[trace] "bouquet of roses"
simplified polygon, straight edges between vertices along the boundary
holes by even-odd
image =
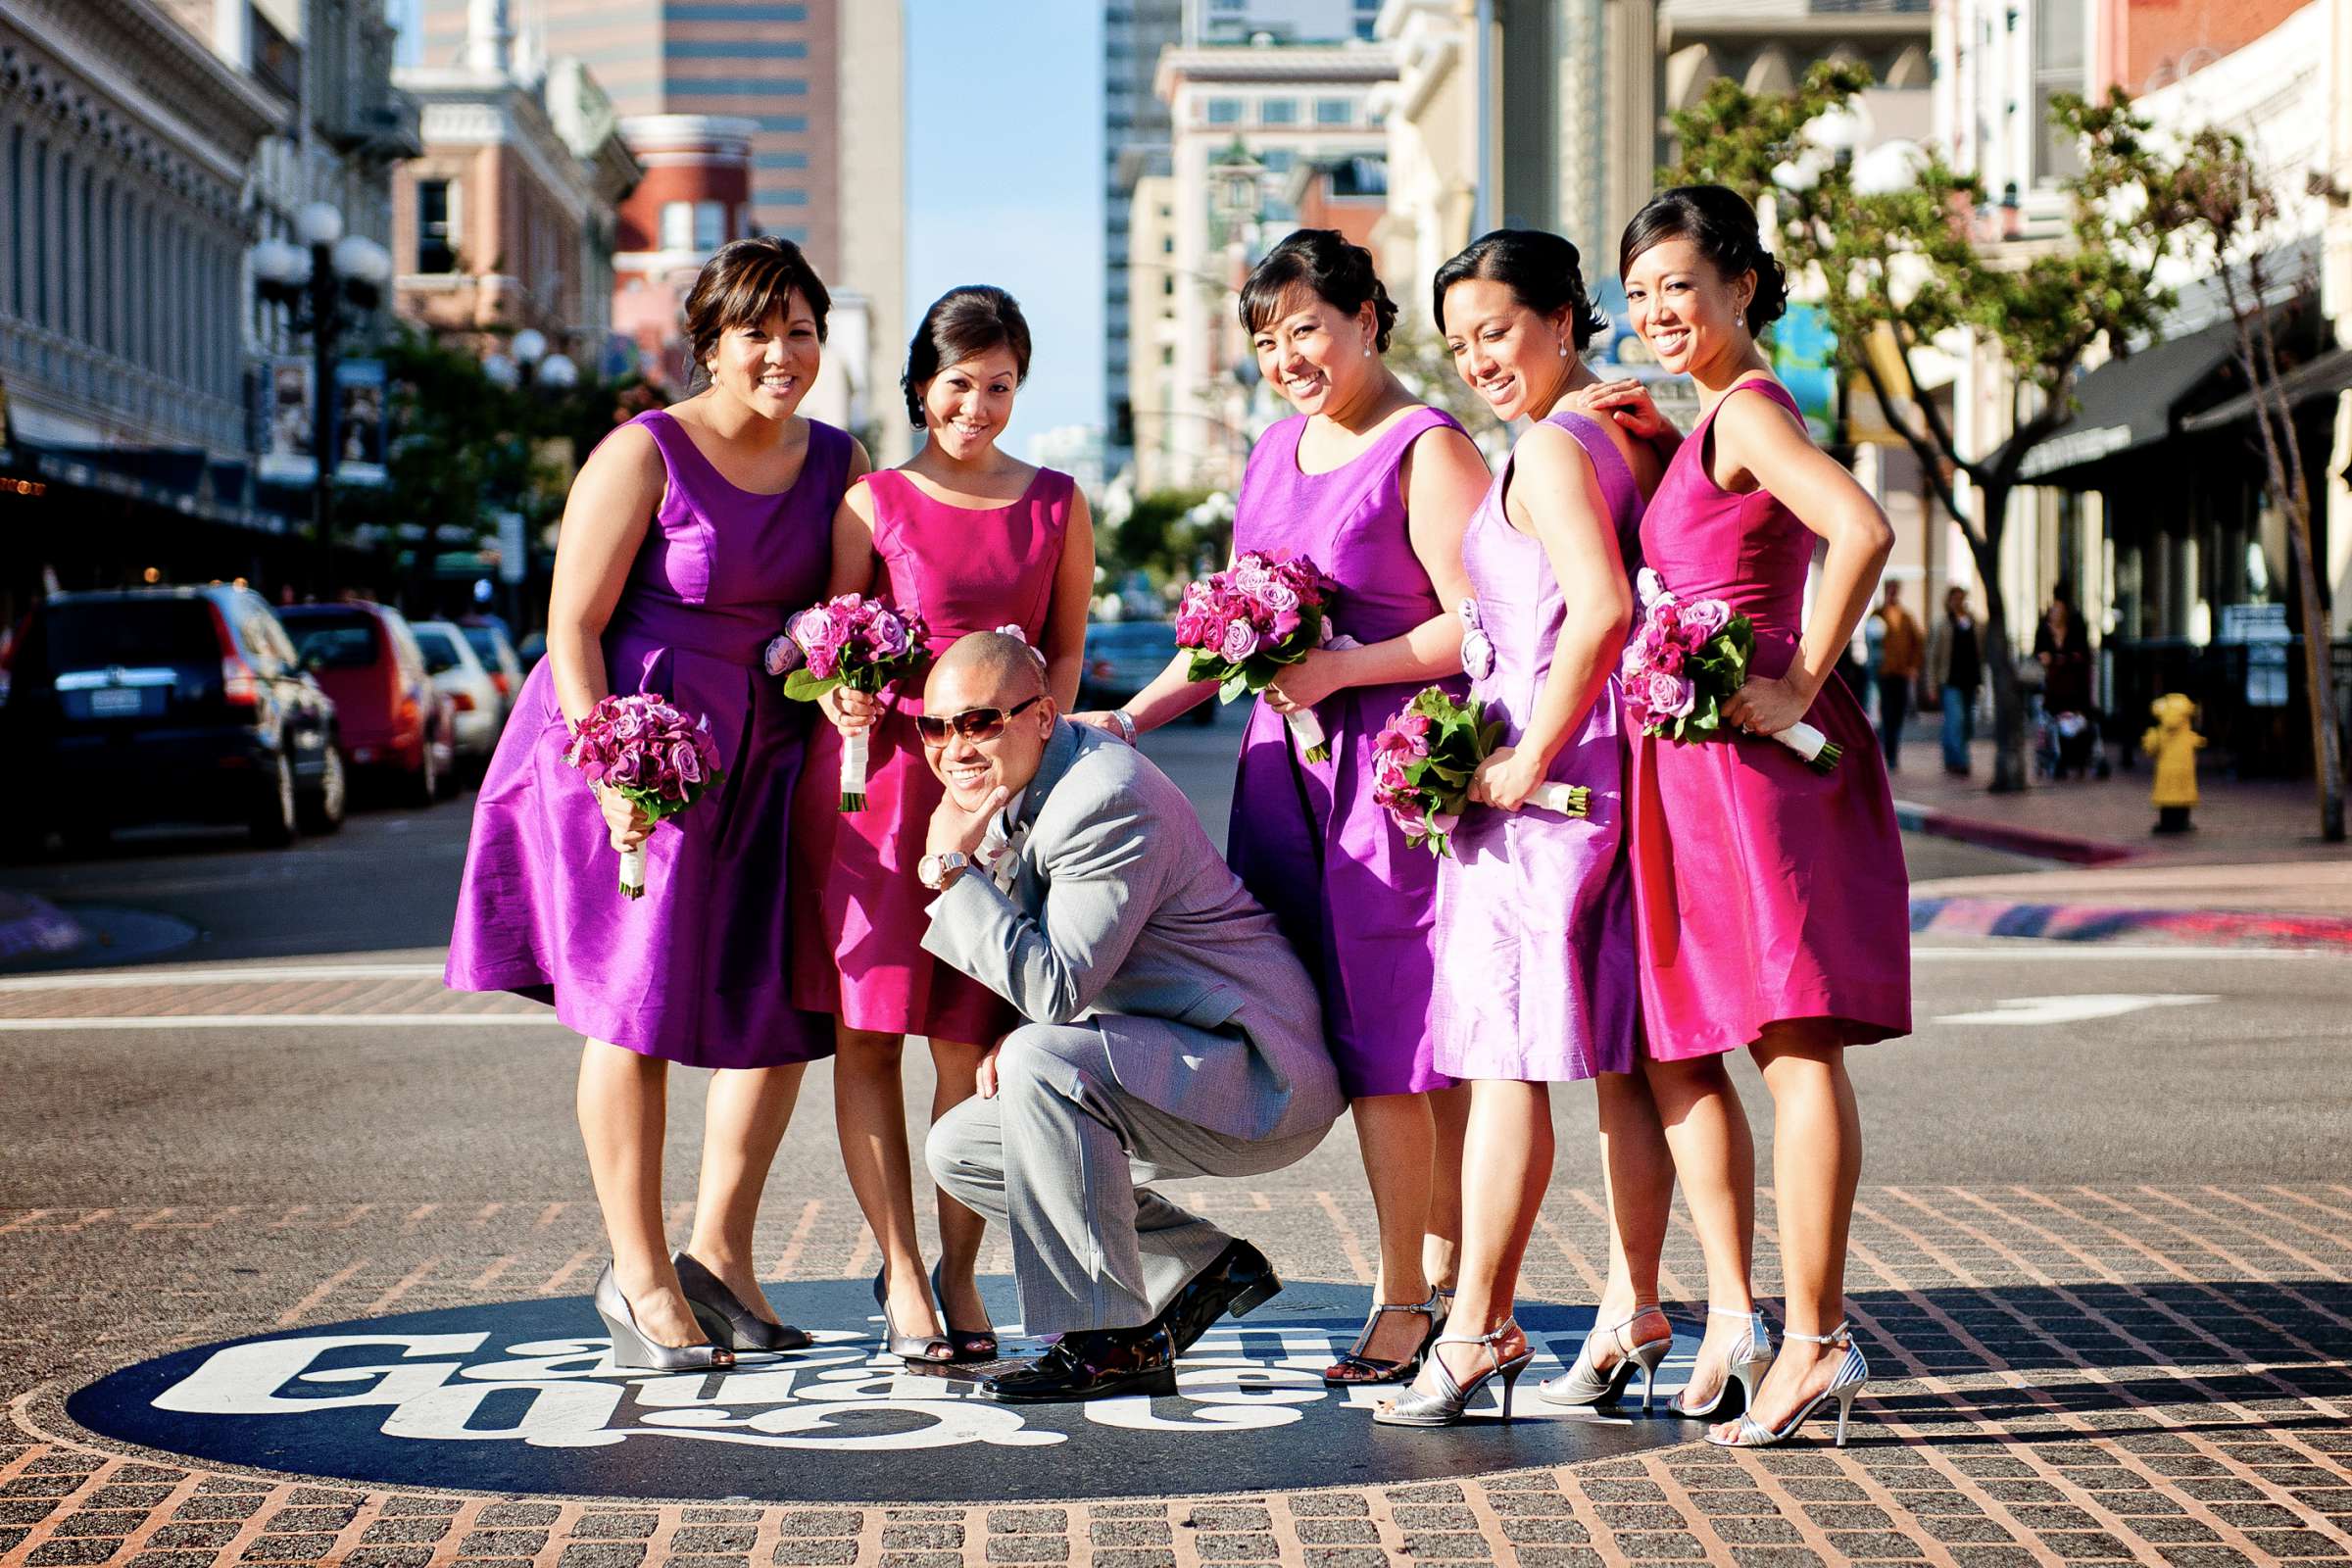
[[[784,677],[784,693],[789,699],[813,702],[838,686],[876,696],[923,661],[923,622],[913,612],[895,609],[883,601],[850,593],[795,614],[787,624],[787,634],[768,643],[764,656],[768,674]],[[869,757],[868,732],[846,735],[840,770],[839,810],[846,812],[864,810]]]
[[[1253,551],[1239,556],[1231,566],[1186,587],[1174,622],[1176,644],[1192,654],[1187,675],[1193,680],[1217,679],[1223,702],[1263,691],[1285,666],[1298,663],[1318,647],[1354,645],[1335,635],[1324,610],[1336,586],[1305,558],[1281,558]],[[1285,715],[1308,761],[1329,760],[1330,748],[1314,713],[1302,708]]]
[[[585,773],[591,783],[618,793],[657,824],[687,809],[725,776],[706,719],[691,724],[682,711],[657,694],[604,697],[579,725],[565,760]],[[620,895],[631,900],[644,896],[647,849],[642,844],[622,853],[618,884]]]
[[[1411,847],[1427,846],[1433,856],[1451,856],[1449,837],[1464,809],[1470,782],[1479,764],[1494,753],[1504,726],[1500,720],[1488,721],[1483,702],[1457,699],[1434,685],[1418,693],[1381,731],[1374,742],[1375,804],[1387,810]],[[1590,811],[1590,789],[1547,780],[1530,796],[1528,804],[1568,816],[1583,817]]]
[[[1642,614],[1622,656],[1621,680],[1629,718],[1650,736],[1685,741],[1733,739],[1734,733],[1723,720],[1720,707],[1744,685],[1754,641],[1752,623],[1719,599],[1677,600],[1653,570],[1645,567],[1637,576]],[[1791,750],[1819,773],[1835,769],[1843,752],[1817,728],[1801,721],[1769,737]]]

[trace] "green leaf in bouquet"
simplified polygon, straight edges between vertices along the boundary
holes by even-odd
[[[1216,677],[1222,665],[1222,661],[1214,651],[1202,649],[1190,650],[1186,678],[1196,682]]]
[[[1223,680],[1219,689],[1220,702],[1229,704],[1250,694],[1257,688],[1251,681],[1247,668],[1238,668]]]
[[[794,670],[784,679],[783,694],[790,700],[811,702],[844,684],[840,676],[822,678],[814,677],[805,665]]]

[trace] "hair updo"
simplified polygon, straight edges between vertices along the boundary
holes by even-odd
[[[1755,294],[1744,311],[1746,328],[1752,333],[1760,332],[1784,313],[1788,301],[1784,268],[1763,245],[1756,214],[1747,201],[1726,186],[1708,184],[1674,187],[1658,193],[1639,212],[1625,229],[1620,245],[1620,275],[1626,275],[1637,258],[1659,243],[1676,239],[1690,240],[1727,281],[1751,270],[1756,276]]]
[[[926,428],[923,405],[924,390],[942,369],[1001,349],[1009,350],[1016,363],[1016,385],[1025,383],[1031,361],[1031,332],[1016,299],[1004,289],[988,285],[964,285],[950,290],[928,308],[910,342],[902,383],[910,423],[918,431]]]
[[[1433,280],[1433,318],[1441,333],[1446,329],[1446,296],[1452,285],[1471,279],[1501,282],[1522,306],[1544,318],[1567,312],[1574,345],[1581,352],[1609,322],[1591,303],[1581,272],[1581,257],[1575,245],[1557,234],[1535,229],[1498,229],[1482,236],[1439,269]]]
[[[742,327],[757,327],[777,310],[789,308],[790,295],[798,291],[813,317],[819,343],[825,341],[830,296],[799,246],[781,237],[769,235],[735,240],[719,248],[702,268],[684,302],[684,319],[691,355],[690,377],[707,379],[710,360],[725,331]]]
[[[1275,246],[1252,270],[1240,291],[1239,316],[1246,330],[1254,335],[1280,316],[1285,298],[1296,288],[1305,287],[1334,309],[1348,316],[1357,315],[1368,301],[1373,306],[1376,325],[1375,351],[1386,352],[1398,310],[1377,276],[1371,253],[1333,229],[1298,229]]]

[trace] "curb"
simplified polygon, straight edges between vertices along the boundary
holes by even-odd
[[[1913,803],[1896,801],[1895,811],[1900,829],[2012,852],[2034,858],[2084,865],[2108,864],[2133,858],[2139,852],[2115,844],[1965,816]]]
[[[0,891],[0,960],[46,957],[74,951],[89,941],[89,933],[73,917],[46,901],[24,894]]]
[[[2352,954],[2352,916],[2271,914],[2256,911],[2135,907],[2063,903],[2046,904],[1991,898],[1914,898],[1911,903],[1911,929],[1914,934],[1991,936],[2092,943],[2137,939],[2185,945],[2252,947]]]

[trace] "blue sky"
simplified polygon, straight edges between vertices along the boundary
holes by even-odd
[[[1029,436],[1061,423],[1100,423],[1102,416],[1102,27],[1100,6],[1078,0],[1017,0],[1007,5],[907,0],[907,157],[908,329],[931,300],[959,283],[992,283],[1016,295],[1033,331],[1033,365],[1004,448],[1024,457]]]

